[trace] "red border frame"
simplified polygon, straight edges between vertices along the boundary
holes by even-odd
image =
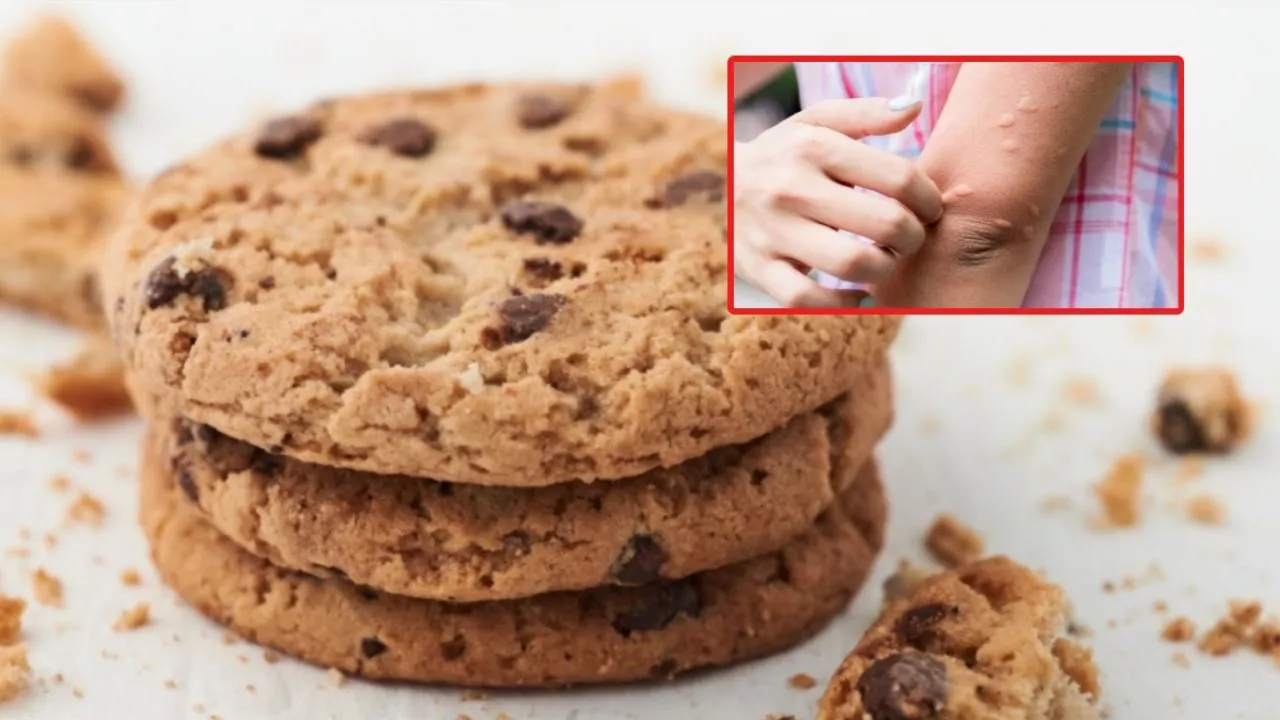
[[[1042,315],[1180,315],[1185,309],[1185,185],[1183,181],[1185,144],[1185,60],[1180,55],[734,55],[727,58],[727,173],[732,184],[734,161],[734,101],[733,90],[734,62],[873,62],[877,61],[918,62],[1169,62],[1177,64],[1179,97],[1178,116],[1179,131],[1177,152],[1179,193],[1178,208],[1178,287],[1177,306],[1172,308],[986,308],[974,307],[940,308],[738,308],[734,306],[733,293],[734,278],[733,267],[734,210],[732,201],[727,206],[728,265],[727,280],[727,310],[734,315]]]

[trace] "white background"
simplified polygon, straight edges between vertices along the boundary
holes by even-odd
[[[993,550],[1007,552],[1065,584],[1093,638],[1113,718],[1275,719],[1280,666],[1248,652],[1214,661],[1191,652],[1191,669],[1174,667],[1151,605],[1158,599],[1205,625],[1236,596],[1257,596],[1280,610],[1280,574],[1274,571],[1280,539],[1280,482],[1273,445],[1277,425],[1264,415],[1257,437],[1237,455],[1213,463],[1192,489],[1215,493],[1230,506],[1225,528],[1195,527],[1173,509],[1172,464],[1155,462],[1147,475],[1147,516],[1137,531],[1101,533],[1090,530],[1091,486],[1116,455],[1136,448],[1153,454],[1144,424],[1159,373],[1165,365],[1223,361],[1237,369],[1248,392],[1263,401],[1280,396],[1276,290],[1280,244],[1275,225],[1278,155],[1274,134],[1280,66],[1274,59],[1280,8],[1270,2],[903,2],[746,2],[296,3],[271,0],[188,3],[102,2],[69,7],[127,74],[134,94],[114,133],[130,170],[144,175],[250,120],[328,94],[380,85],[526,76],[591,77],[622,70],[644,72],[657,95],[672,103],[723,114],[723,89],[714,81],[722,59],[731,52],[1180,52],[1187,60],[1187,221],[1190,234],[1218,237],[1228,249],[1220,261],[1188,261],[1185,315],[1144,321],[1127,318],[920,318],[911,320],[897,349],[899,422],[881,451],[893,503],[890,549],[877,570],[877,582],[899,556],[918,556],[919,535],[933,514],[946,508],[981,529]],[[67,609],[30,611],[27,635],[38,674],[68,679],[0,710],[0,717],[64,719],[245,718],[486,718],[539,719],[764,717],[768,712],[810,717],[821,690],[789,690],[785,678],[800,671],[824,679],[873,616],[879,593],[869,591],[823,636],[785,656],[663,687],[499,696],[462,703],[459,692],[353,684],[320,690],[322,672],[288,662],[268,667],[254,648],[221,644],[221,631],[194,615],[155,582],[135,523],[132,470],[139,427],[131,421],[97,429],[76,428],[46,409],[41,443],[0,438],[0,549],[16,543],[20,526],[39,534],[58,525],[68,498],[53,495],[45,481],[61,471],[105,499],[111,511],[103,530],[67,529],[53,551],[39,545],[29,562],[0,556],[0,590],[27,595],[27,571],[42,564],[67,581]],[[29,399],[21,374],[70,350],[70,336],[17,314],[0,314],[0,404],[21,405]],[[117,613],[140,599],[153,603],[154,625],[124,636],[108,630]],[[1104,594],[1101,583],[1143,573],[1155,561],[1165,577],[1132,591]],[[1096,381],[1102,400],[1077,407],[1060,390],[1073,377]],[[0,6],[0,32],[10,32],[35,6],[9,1]],[[144,567],[145,587],[123,590],[115,578],[125,566]],[[1071,498],[1071,510],[1046,516],[1038,504],[1053,493]],[[1042,428],[1051,412],[1065,420],[1061,431]],[[92,450],[88,465],[70,457],[76,447]]]

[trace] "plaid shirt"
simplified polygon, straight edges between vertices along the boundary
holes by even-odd
[[[1023,303],[1023,307],[1118,308],[1176,307],[1178,299],[1178,206],[1180,188],[1177,150],[1179,105],[1177,67],[1171,63],[1137,63],[1117,96],[1085,154],[1050,227],[1049,236]],[[864,138],[869,145],[905,157],[918,157],[937,121],[962,64],[956,63],[873,62],[869,63],[796,63],[802,103],[806,106],[828,98],[915,96],[923,101],[922,113],[910,127],[892,136]],[[822,284],[844,287],[851,285],[828,276]]]

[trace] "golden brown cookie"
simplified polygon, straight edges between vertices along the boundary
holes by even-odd
[[[819,720],[1096,720],[1097,675],[1089,652],[1060,634],[1065,626],[1065,603],[1061,590],[1006,557],[994,557],[925,579],[906,597],[890,604],[833,676],[820,705]]]
[[[723,445],[745,442],[833,399],[888,345],[899,324],[893,317],[729,316],[726,309],[725,128],[721,122],[655,106],[629,84],[592,85],[475,85],[329,101],[226,141],[159,177],[131,211],[109,254],[106,284],[113,330],[139,380],[173,414],[211,425],[227,435],[313,463],[479,484],[542,485],[581,479],[616,479],[678,464]]]
[[[506,488],[444,483],[402,476],[391,478],[312,465],[264,452],[200,424],[156,427],[169,445],[182,488],[216,528],[248,550],[278,566],[340,578],[395,594],[451,601],[493,600],[611,584],[634,585],[682,577],[778,550],[807,527],[853,479],[890,423],[892,412],[888,364],[883,361],[848,394],[754,442],[719,449],[678,466],[611,483],[568,483],[536,488]]]
[[[60,97],[10,90],[0,91],[0,299],[85,328],[101,328],[103,323],[96,272],[104,242],[128,199],[128,190],[96,118]]]
[[[38,18],[10,43],[4,54],[5,80],[11,86],[48,93],[60,94],[95,112],[110,112],[118,106],[124,94],[124,82],[70,22],[56,15],[46,15]]]
[[[273,567],[218,533],[184,499],[162,448],[149,446],[143,451],[141,517],[161,578],[196,608],[246,637],[319,665],[370,678],[481,686],[541,686],[628,681],[669,677],[694,668],[738,662],[789,648],[817,632],[842,609],[864,581],[882,543],[885,508],[879,478],[872,463],[817,522],[779,552],[680,580],[629,588],[605,588],[576,593],[556,593],[525,599],[457,605],[385,594],[341,580],[319,578]]]

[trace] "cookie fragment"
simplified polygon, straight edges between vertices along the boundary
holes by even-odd
[[[123,363],[105,335],[96,333],[86,341],[72,359],[33,376],[32,383],[41,394],[70,413],[80,422],[89,422],[131,412],[133,405],[125,384]]]
[[[148,308],[153,309],[170,305],[183,295],[191,296],[201,300],[203,309],[207,312],[222,310],[227,304],[227,291],[220,273],[214,268],[206,264],[193,270],[178,266],[176,257],[170,256],[161,261],[148,275],[143,288],[145,300]]]
[[[0,646],[0,703],[11,701],[21,696],[29,687],[31,680],[31,670],[27,657],[27,650],[25,644]]]
[[[149,623],[150,617],[149,604],[141,602],[122,613],[112,626],[113,630],[118,632],[135,630]]]
[[[433,150],[437,137],[437,132],[425,123],[415,118],[399,118],[375,127],[366,132],[361,139],[367,144],[384,147],[397,155],[410,158],[420,158],[426,156]]]
[[[1158,392],[1155,411],[1151,420],[1152,432],[1168,451],[1179,454],[1194,453],[1228,453],[1247,438],[1251,430],[1249,406],[1240,393],[1234,373],[1225,368],[1173,369],[1165,375]]]
[[[307,116],[298,115],[279,117],[268,121],[261,129],[254,145],[254,151],[260,157],[279,160],[292,159],[304,153],[308,147],[320,138],[323,133],[323,126],[320,120]]]
[[[934,559],[947,568],[952,568],[975,561],[982,556],[984,549],[983,539],[974,530],[951,515],[945,513],[936,517],[926,535],[925,546]]]
[[[1161,633],[1161,638],[1169,642],[1185,642],[1194,638],[1195,634],[1195,626],[1188,618],[1181,616],[1172,619],[1165,625]]]
[[[503,206],[499,213],[505,227],[513,232],[534,235],[539,243],[566,244],[578,236],[583,228],[583,222],[566,207],[558,204],[533,201],[516,201]]]
[[[63,603],[63,586],[61,580],[39,567],[31,576],[33,598],[41,605],[48,607],[61,607]]]
[[[1101,504],[1103,512],[1102,523],[1116,527],[1131,527],[1138,523],[1140,516],[1140,493],[1142,484],[1144,463],[1141,457],[1135,454],[1126,454],[1116,459],[1104,477],[1094,487],[1094,492]]]

